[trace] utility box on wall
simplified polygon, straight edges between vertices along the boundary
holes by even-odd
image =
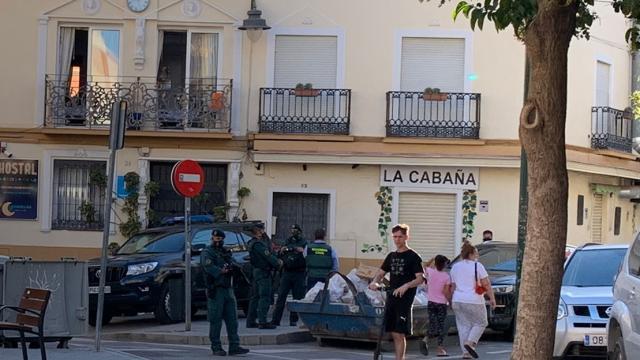
[[[86,262],[76,261],[10,261],[5,262],[3,278],[4,290],[0,285],[0,294],[2,294],[2,303],[14,306],[18,306],[25,287],[51,290],[51,296],[46,311],[44,326],[44,333],[46,338],[62,339],[86,335],[88,323],[88,270]],[[0,321],[15,321],[15,314],[5,311]],[[19,334],[5,330],[0,336],[13,337]]]

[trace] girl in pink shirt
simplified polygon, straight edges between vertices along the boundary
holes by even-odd
[[[451,280],[449,274],[443,271],[449,262],[449,259],[442,255],[437,255],[435,258],[428,262],[425,271],[425,275],[427,283],[429,325],[427,335],[420,344],[421,351],[424,355],[428,355],[428,340],[437,338],[437,356],[441,357],[448,356],[444,344],[444,339],[448,331],[445,327],[445,323],[448,305],[451,300],[451,288],[450,290]]]

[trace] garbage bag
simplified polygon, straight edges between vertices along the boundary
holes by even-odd
[[[365,293],[372,305],[377,306],[381,306],[385,304],[385,300],[381,291],[376,291],[366,288]]]
[[[358,293],[363,292],[368,288],[369,282],[367,279],[364,279],[357,275],[358,269],[353,269],[346,277],[353,283]]]
[[[342,277],[338,275],[333,275],[330,280],[328,288],[330,297],[330,302],[339,302],[345,293],[349,291],[346,283]]]
[[[421,286],[422,287],[418,287],[414,300],[413,304],[416,305],[428,305],[428,297],[427,292],[425,288]]]
[[[324,283],[322,282],[317,282],[314,286],[314,287],[309,290],[306,294],[303,300],[303,301],[308,302],[313,302],[317,296],[320,291],[324,289]]]
[[[347,291],[341,298],[341,302],[347,304],[351,305],[355,304],[355,299],[354,295],[351,291]]]

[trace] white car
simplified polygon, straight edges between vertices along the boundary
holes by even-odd
[[[607,348],[607,338],[606,327],[613,302],[612,288],[615,276],[626,253],[629,245],[593,245],[589,244],[578,248],[574,251],[566,262],[561,291],[561,298],[558,310],[553,357],[560,358],[571,356],[600,356],[605,355]]]
[[[607,352],[610,359],[617,359],[622,360],[639,358],[640,350],[640,233],[636,238],[632,246],[627,253],[621,267],[615,282],[613,294],[614,300],[607,328],[608,341]]]

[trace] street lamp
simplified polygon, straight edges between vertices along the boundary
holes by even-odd
[[[246,30],[249,38],[253,43],[257,42],[261,36],[263,31],[271,28],[266,24],[266,20],[261,18],[262,11],[257,9],[255,0],[251,0],[251,9],[247,12],[248,18],[244,19],[242,25],[237,29],[242,30]]]
[[[251,0],[251,9],[247,12],[248,18],[244,19],[242,25],[237,28],[240,30],[247,31],[247,35],[251,42],[249,52],[249,72],[247,101],[246,112],[246,132],[249,133],[249,124],[252,84],[253,50],[253,45],[259,40],[262,35],[263,31],[272,28],[267,25],[266,20],[261,17],[262,11],[257,9],[255,0]]]

